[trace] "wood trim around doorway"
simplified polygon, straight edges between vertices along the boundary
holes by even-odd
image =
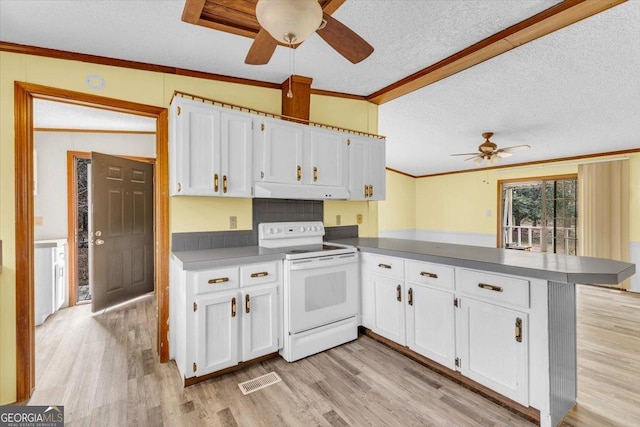
[[[16,370],[17,402],[29,400],[35,386],[35,330],[34,307],[34,242],[33,169],[33,98],[40,98],[81,105],[96,106],[112,110],[149,117],[156,119],[156,183],[154,191],[155,255],[155,274],[154,283],[158,308],[158,329],[157,346],[161,362],[168,361],[169,352],[168,343],[168,260],[169,240],[168,205],[168,112],[166,108],[142,104],[78,92],[22,82],[14,82],[15,148],[15,180],[16,204],[15,208],[16,222],[15,234],[16,256]]]

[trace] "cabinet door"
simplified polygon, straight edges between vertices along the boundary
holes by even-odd
[[[528,406],[528,319],[527,314],[469,298],[460,299],[457,322],[457,340],[460,363],[459,371],[464,375],[523,405]]]
[[[374,295],[374,323],[372,329],[374,332],[399,344],[405,345],[405,312],[404,289],[403,282],[399,280],[371,274],[370,279]]]
[[[280,305],[278,301],[278,285],[269,285],[250,288],[245,289],[242,293],[242,361],[247,361],[277,351],[279,346],[279,331],[278,312],[280,309]]]
[[[455,369],[455,315],[453,301],[453,293],[434,289],[414,283],[408,283],[406,292],[407,304],[407,345],[413,350],[451,369]]]
[[[252,129],[253,117],[245,113],[231,112],[224,111],[221,115],[221,165],[220,190],[222,196],[235,197],[251,197],[252,177],[253,131]]]
[[[367,180],[368,176],[367,172],[368,164],[368,140],[350,136],[348,148],[349,182],[350,200],[368,200],[367,194],[365,192],[365,186],[369,185]]]
[[[196,299],[197,308],[196,313],[196,360],[197,366],[194,370],[196,376],[200,376],[238,364],[238,321],[240,313],[239,292],[226,293],[216,293]]]
[[[321,129],[309,129],[309,148],[310,154],[307,168],[312,172],[305,174],[305,182],[313,184],[331,186],[347,186],[347,139],[344,134],[339,132]]]
[[[303,159],[304,129],[298,125],[277,120],[264,119],[262,132],[262,161],[261,180],[266,182],[287,183],[293,184],[303,182],[305,175],[312,172],[303,170]]]
[[[175,183],[172,190],[173,194],[206,196],[219,194],[221,185],[220,162],[221,141],[220,136],[220,111],[211,105],[183,99],[176,99],[175,118],[175,127],[174,139],[171,143],[177,164],[174,170],[175,176],[170,180]],[[218,175],[218,185],[216,189],[215,175]]]
[[[367,165],[368,171],[368,183],[371,187],[369,200],[384,200],[386,197],[386,162],[385,141],[378,139],[370,139],[368,147],[369,152]]]

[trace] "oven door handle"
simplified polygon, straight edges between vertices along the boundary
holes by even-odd
[[[317,258],[286,261],[290,270],[301,270],[323,268],[333,266],[353,264],[357,264],[357,259],[356,254],[350,254],[346,255],[338,255],[334,257],[323,257]]]

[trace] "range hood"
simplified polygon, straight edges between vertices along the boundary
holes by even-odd
[[[254,197],[261,198],[295,199],[314,200],[337,199],[345,200],[350,198],[350,194],[346,187],[296,184],[275,183],[269,182],[255,182],[254,189]]]

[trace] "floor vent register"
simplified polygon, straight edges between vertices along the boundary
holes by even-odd
[[[256,391],[277,383],[281,381],[281,379],[276,373],[272,372],[251,380],[246,381],[239,384],[238,385],[243,395],[247,395]]]

